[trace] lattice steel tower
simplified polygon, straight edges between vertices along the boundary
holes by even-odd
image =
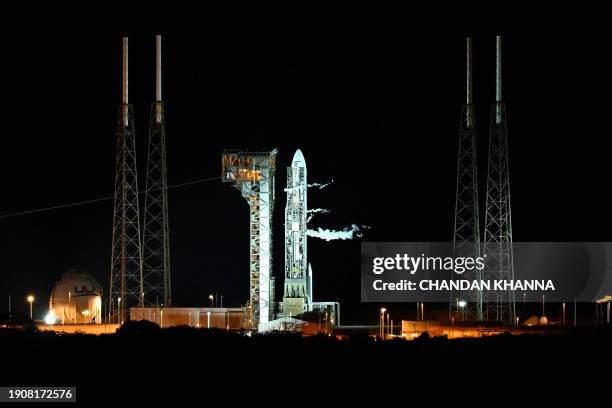
[[[509,170],[508,159],[508,149],[506,115],[506,108],[502,98],[502,79],[501,50],[502,40],[500,35],[496,37],[496,101],[493,105],[491,115],[487,183],[484,244],[485,268],[485,278],[492,280],[514,280],[513,260]],[[515,314],[515,299],[513,291],[490,291],[485,292],[485,319],[514,324]]]
[[[274,301],[274,280],[272,276],[272,218],[273,214],[276,160],[277,149],[264,152],[246,152],[231,150],[224,151],[222,157],[222,181],[231,183],[240,190],[249,205],[250,215],[250,294],[249,309],[250,321],[246,324],[255,330],[270,320]]]
[[[466,101],[462,108],[458,147],[456,199],[454,226],[453,251],[455,257],[479,257],[481,252],[479,217],[478,184],[475,123],[475,115],[472,97],[472,38],[466,38]],[[483,321],[483,302],[482,291],[453,292],[450,304],[451,314],[454,308],[457,319],[468,318]],[[457,279],[482,280],[482,271],[475,269],[460,275],[453,275]]]
[[[122,103],[120,109],[117,133],[117,152],[114,206],[113,235],[109,305],[110,320],[116,322],[122,322],[129,318],[129,308],[135,306],[142,306],[143,302],[142,269],[137,174],[133,109],[128,100],[128,39],[123,37],[123,62]]]
[[[171,291],[168,210],[165,137],[164,106],[162,101],[161,76],[161,35],[156,35],[156,84],[155,101],[152,105],[149,132],[147,171],[146,183],[143,240],[143,296],[145,305],[150,306],[162,304],[168,307],[171,303]]]

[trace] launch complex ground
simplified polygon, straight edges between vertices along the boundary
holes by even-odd
[[[502,212],[491,219],[505,221],[483,236],[501,241],[481,244],[475,166],[474,117],[471,96],[471,38],[466,40],[467,56],[466,102],[463,107],[459,147],[459,166],[468,161],[468,168],[457,172],[457,208],[464,209],[455,215],[454,246],[465,247],[477,266],[481,248],[495,255],[480,266],[491,280],[450,281],[450,284],[478,283],[483,286],[452,288],[462,292],[455,308],[453,301],[442,315],[425,321],[422,303],[416,320],[403,319],[401,313],[394,314],[401,319],[394,324],[382,307],[379,325],[342,326],[339,301],[315,301],[313,270],[318,273],[317,265],[311,266],[307,251],[309,237],[327,240],[361,237],[358,226],[338,231],[308,228],[310,219],[326,209],[308,207],[308,189],[321,183],[308,184],[305,154],[298,148],[294,152],[282,191],[285,199],[284,224],[284,274],[279,277],[272,276],[274,263],[272,228],[277,189],[276,177],[278,150],[224,150],[221,154],[221,181],[237,189],[248,205],[249,221],[248,274],[249,296],[243,307],[174,307],[171,288],[164,115],[161,80],[161,36],[156,36],[155,100],[151,110],[144,223],[140,225],[141,211],[139,207],[133,109],[128,98],[128,40],[124,37],[122,52],[122,95],[117,132],[117,158],[109,296],[102,300],[103,291],[83,276],[84,284],[66,283],[63,295],[51,296],[45,323],[37,324],[39,330],[66,333],[109,334],[119,330],[125,322],[147,321],[164,329],[180,326],[254,334],[284,331],[301,333],[306,336],[321,334],[341,338],[365,335],[381,340],[419,338],[425,334],[452,339],[471,337],[489,337],[502,334],[561,334],[573,331],[564,312],[553,327],[546,313],[517,316],[513,291],[550,290],[551,281],[515,281],[511,248],[509,175],[507,165],[505,108],[501,91],[501,36],[496,38],[496,98],[492,108],[492,132],[490,144],[501,143],[503,149],[498,152],[501,168],[489,168],[489,175],[501,172],[502,187],[490,181],[488,190],[502,192],[501,196],[487,197],[487,204]],[[497,291],[499,297],[495,322],[485,323],[482,298],[474,295],[485,290]],[[595,311],[597,323],[610,323],[610,298]],[[421,290],[441,290],[445,281],[423,280]],[[375,290],[413,290],[403,281],[397,281]],[[276,299],[276,278],[282,278],[282,299]],[[496,259],[495,244],[506,251]],[[89,303],[76,303],[76,292],[80,299],[91,298]],[[464,199],[459,192],[459,186],[467,188]],[[453,264],[452,269],[469,266]],[[401,269],[398,257],[395,269]],[[84,321],[78,324],[75,316]],[[468,182],[461,180],[467,174]]]
[[[414,340],[423,336],[453,339],[490,337],[500,335],[568,335],[580,330],[610,327],[610,301],[596,304],[565,305],[549,304],[545,307],[550,311],[546,317],[538,316],[533,307],[521,310],[524,316],[513,326],[496,323],[480,323],[469,320],[465,315],[455,314],[448,318],[446,306],[440,304],[418,305],[418,320],[390,320],[387,308],[381,309],[378,324],[369,324],[337,325],[321,316],[318,320],[316,315],[307,320],[287,317],[278,319],[275,326],[271,326],[266,332],[270,334],[279,332],[298,333],[303,336],[325,335],[342,340],[354,337],[369,337],[376,341],[397,339]],[[244,308],[136,308],[131,309],[131,323],[147,322],[165,330],[180,327],[198,330],[208,330],[253,335],[248,322],[248,315]],[[88,334],[92,335],[113,334],[123,325],[117,323],[89,324],[49,324],[38,322],[35,327],[41,331],[51,331],[64,334]],[[427,321],[422,317],[425,310],[430,316]],[[25,327],[5,324],[4,327]],[[580,308],[580,314],[573,312]],[[538,308],[544,305],[532,305]],[[404,313],[396,313],[401,317]]]
[[[476,338],[504,335],[565,335],[570,334],[576,329],[572,327],[560,326],[533,326],[509,327],[501,325],[453,324],[435,321],[401,321],[400,327],[388,328],[388,332],[384,334],[386,340],[400,339],[405,340],[414,340],[423,336],[434,337],[440,337],[449,339]],[[299,333],[304,336],[321,335],[334,337],[339,340],[344,340],[354,336],[361,337],[365,335],[374,339],[381,340],[379,336],[380,327],[373,325],[344,326],[332,328],[323,324],[319,327],[316,323],[297,324],[289,322],[295,330],[299,328]],[[87,334],[92,335],[115,334],[122,325],[116,324],[89,325],[81,324],[50,325],[39,323],[35,326],[41,331],[50,331],[63,334]],[[211,330],[227,330],[220,326],[211,326]],[[233,332],[240,332],[239,328],[231,326],[228,331]],[[202,325],[194,327],[205,329]],[[170,326],[172,327],[185,327],[186,326]]]

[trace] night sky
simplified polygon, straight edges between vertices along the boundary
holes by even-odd
[[[305,154],[310,182],[336,181],[329,189],[309,191],[309,206],[329,209],[332,214],[316,216],[311,227],[342,228],[353,223],[372,226],[363,239],[374,241],[450,241],[452,237],[459,117],[464,95],[465,35],[474,36],[474,86],[479,142],[480,197],[484,198],[489,114],[494,95],[495,34],[503,34],[504,97],[508,108],[513,227],[515,241],[612,241],[609,193],[611,87],[610,26],[605,13],[582,13],[571,10],[509,10],[495,23],[490,15],[451,13],[443,17],[434,11],[304,10],[276,17],[282,10],[234,11],[178,7],[154,11],[153,5],[130,9],[92,4],[60,9],[49,6],[9,8],[3,11],[0,74],[2,128],[0,215],[113,195],[116,133],[121,87],[121,35],[130,36],[130,102],[134,105],[141,190],[144,186],[148,121],[154,90],[154,34],[163,34],[163,71],[169,185],[219,176],[223,148],[279,149],[275,219],[275,272],[278,298],[282,296],[285,169],[298,147]],[[236,189],[216,181],[170,190],[169,195],[173,297],[176,306],[204,306],[211,291],[224,296],[224,305],[239,306],[248,299],[248,206]],[[10,292],[15,310],[26,312],[25,294],[30,291],[38,297],[34,315],[42,316],[53,283],[66,269],[78,267],[92,274],[108,292],[113,204],[109,201],[16,217],[0,218],[0,311],[5,311]],[[360,321],[359,292],[360,241],[325,242],[309,237],[309,256],[313,267],[315,301],[341,301],[346,323]]]

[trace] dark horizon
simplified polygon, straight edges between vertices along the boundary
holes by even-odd
[[[114,187],[115,135],[121,92],[121,36],[130,38],[130,100],[135,110],[140,190],[144,189],[147,129],[154,90],[154,35],[163,34],[163,90],[166,112],[169,185],[220,176],[221,150],[279,148],[275,218],[274,267],[279,298],[283,273],[283,224],[285,169],[298,147],[304,152],[310,182],[336,181],[325,190],[309,190],[309,206],[331,209],[331,214],[315,217],[312,227],[341,228],[354,223],[370,226],[363,239],[370,241],[451,241],[454,205],[457,140],[461,105],[465,98],[465,35],[471,35],[474,43],[474,99],[478,132],[480,199],[484,198],[489,115],[494,96],[495,34],[503,35],[503,81],[508,113],[514,241],[609,241],[612,220],[607,201],[608,163],[607,152],[612,89],[610,76],[609,23],[603,16],[532,13],[520,25],[509,12],[497,26],[472,17],[467,21],[427,14],[419,22],[402,18],[322,21],[312,25],[241,20],[201,9],[183,20],[179,9],[148,10],[147,18],[135,19],[138,9],[129,7],[123,18],[116,7],[94,4],[71,10],[46,6],[33,10],[21,6],[8,12],[9,20],[3,28],[2,65],[4,159],[0,163],[5,185],[0,215],[111,196]],[[248,299],[248,210],[239,192],[217,180],[170,190],[169,199],[173,297],[175,305],[206,306],[209,292],[223,294],[225,305],[240,306]],[[41,317],[54,281],[68,269],[78,267],[92,274],[108,293],[111,247],[112,199],[98,203],[0,219],[0,298],[13,294],[13,307],[20,312],[28,292],[36,294],[35,314]],[[327,242],[309,238],[309,257],[313,267],[315,301],[341,301],[343,315],[350,323],[364,320],[366,305],[359,305],[359,240]]]

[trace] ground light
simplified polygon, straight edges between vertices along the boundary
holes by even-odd
[[[380,330],[380,334],[381,340],[384,340],[384,317],[386,310],[384,307],[380,309],[380,320],[379,324]]]
[[[48,325],[52,325],[56,323],[57,322],[57,318],[53,312],[51,310],[45,317],[45,323]]]
[[[31,321],[33,317],[32,309],[34,300],[35,302],[35,297],[32,295],[28,295],[26,299],[29,304],[30,316]]]

